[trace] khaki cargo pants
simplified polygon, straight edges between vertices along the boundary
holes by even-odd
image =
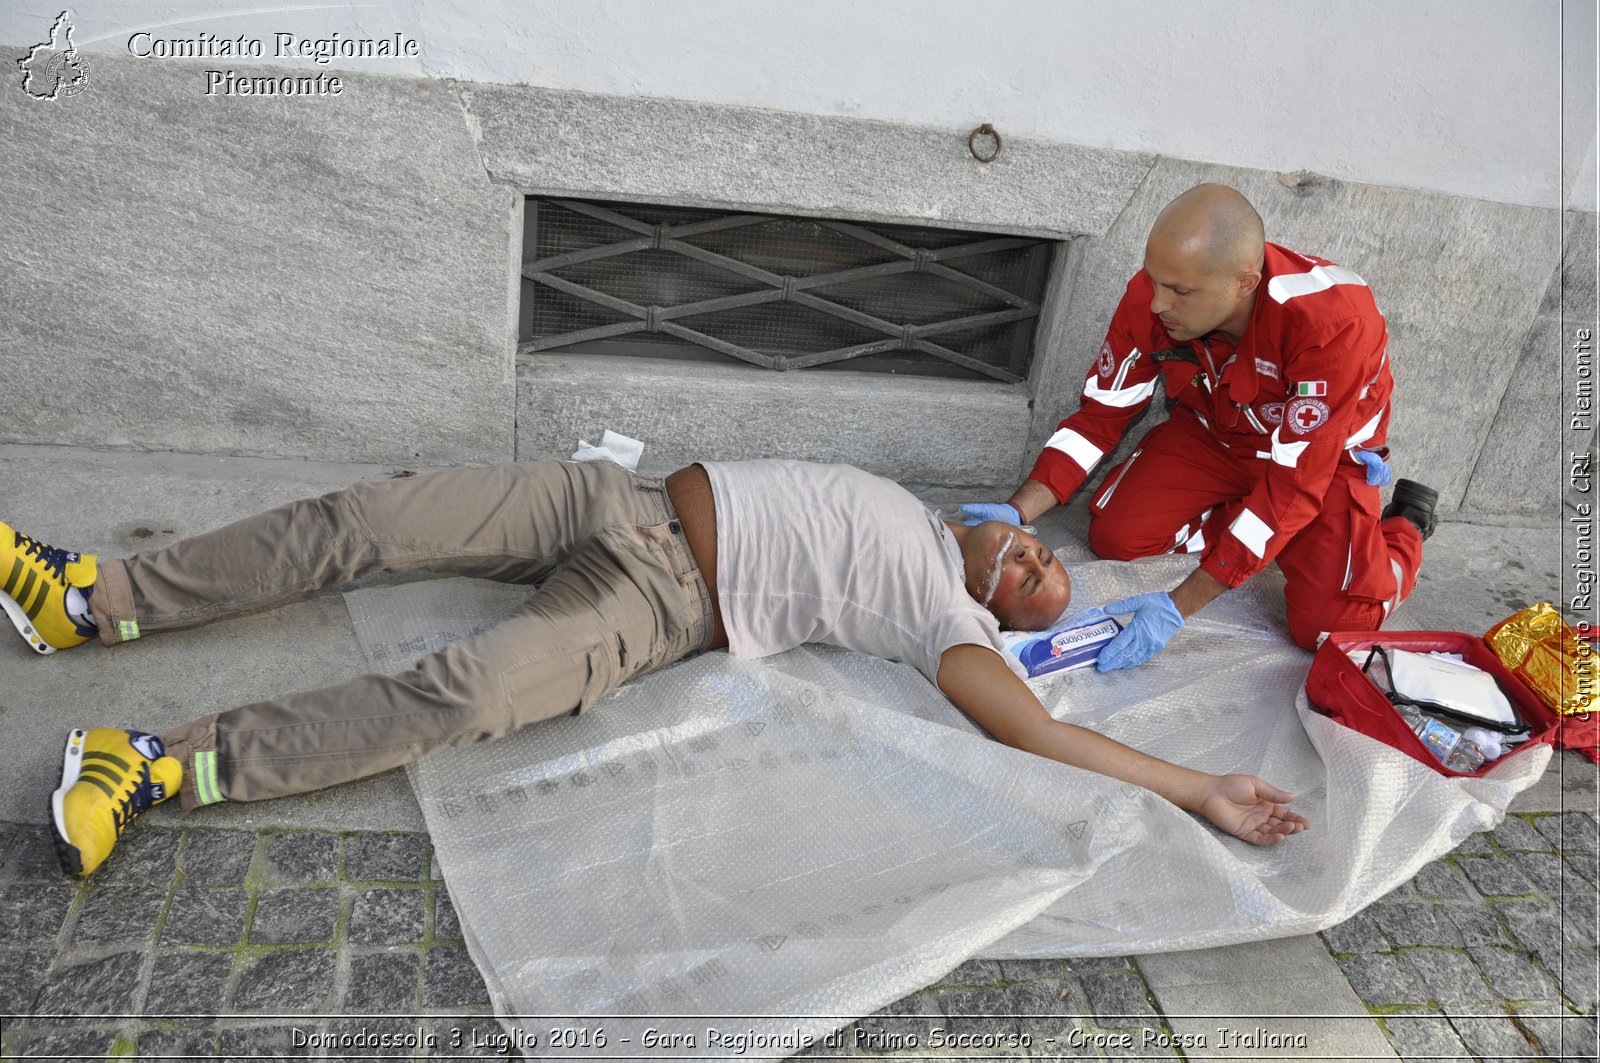
[[[91,604],[104,643],[111,644],[271,607],[371,573],[424,571],[540,585],[514,615],[421,661],[399,676],[366,675],[349,683],[249,704],[197,722],[167,737],[171,751],[185,761],[185,804],[192,804],[193,753],[206,752],[222,797],[243,802],[303,792],[367,776],[413,761],[433,749],[504,736],[540,719],[584,711],[625,681],[702,650],[711,631],[710,598],[660,478],[639,477],[610,462],[539,462],[465,469],[367,483],[282,507],[126,561],[103,561]]]

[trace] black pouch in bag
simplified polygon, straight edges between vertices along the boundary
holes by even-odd
[[[1390,651],[1380,644],[1373,644],[1361,669],[1394,706],[1409,705],[1424,714],[1448,720],[1466,727],[1479,727],[1507,735],[1527,735],[1531,729],[1522,719],[1514,703],[1493,675],[1482,670],[1404,650]],[[1391,656],[1391,652],[1405,657],[1399,662]],[[1374,661],[1381,662],[1381,669],[1374,669]]]

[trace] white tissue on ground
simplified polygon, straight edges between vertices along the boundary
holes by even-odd
[[[610,460],[632,471],[636,471],[644,448],[644,442],[609,430],[604,430],[600,444],[596,445],[580,438],[578,448],[571,456],[572,460],[581,461]]]

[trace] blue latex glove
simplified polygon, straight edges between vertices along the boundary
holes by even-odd
[[[1356,460],[1366,466],[1366,484],[1373,486],[1386,486],[1391,482],[1392,476],[1389,465],[1382,456],[1372,451],[1354,450],[1352,453]]]
[[[1163,648],[1185,621],[1167,592],[1153,592],[1106,604],[1104,611],[1110,614],[1133,614],[1122,632],[1100,652],[1095,668],[1101,672],[1132,667],[1147,661]]]
[[[998,521],[1019,526],[1023,524],[1020,513],[1008,503],[968,503],[960,505],[960,512],[966,519],[962,523],[968,527],[988,521]]]

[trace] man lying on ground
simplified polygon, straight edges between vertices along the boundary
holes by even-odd
[[[1,605],[37,652],[48,653],[98,638],[107,646],[272,606],[378,571],[436,573],[540,584],[518,611],[486,630],[424,658],[413,669],[257,702],[194,721],[162,737],[116,727],[72,731],[52,809],[58,853],[67,872],[87,875],[102,863],[133,816],[178,792],[184,810],[221,801],[252,801],[310,791],[408,764],[433,749],[504,736],[540,719],[584,712],[624,682],[707,649],[756,658],[817,641],[912,664],[992,736],[1011,746],[1142,786],[1247,841],[1270,846],[1310,825],[1283,805],[1294,796],[1248,775],[1215,776],[1179,767],[1050,716],[1003,653],[999,626],[1039,630],[1065,613],[1071,581],[1052,553],[1019,527],[993,522],[970,527],[942,521],[901,486],[846,466],[757,461],[691,465],[663,479],[639,476],[611,463],[517,463],[371,482],[273,510],[153,552],[114,562],[53,548],[0,523]]]

